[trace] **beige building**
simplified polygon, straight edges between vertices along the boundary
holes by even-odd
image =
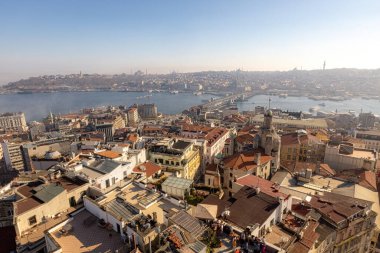
[[[281,162],[319,162],[323,161],[325,152],[325,144],[316,137],[306,132],[306,131],[301,130],[293,133],[286,134],[281,136]]]
[[[0,115],[0,129],[16,131],[27,131],[28,129],[25,118],[25,114],[20,112],[21,113],[7,113]]]
[[[296,129],[324,129],[328,128],[328,126],[326,120],[322,119],[300,119],[302,120],[296,119],[274,117],[273,118],[273,125],[278,129],[285,129],[289,128]],[[260,114],[262,115],[257,115],[252,118],[251,119],[251,123],[254,124],[262,125],[264,122],[264,115]]]
[[[82,197],[86,192],[89,184],[77,178],[60,177],[60,173],[56,173],[48,178],[45,182],[41,180],[31,182],[16,189],[16,195],[18,200],[13,204],[14,221],[17,237],[17,241],[20,248],[29,247],[44,238],[44,231],[55,225],[61,221],[60,217],[66,217],[67,213],[74,210],[78,203],[82,202]]]
[[[376,171],[376,163],[378,159],[378,153],[374,150],[356,148],[352,146],[348,145],[340,144],[342,145],[335,146],[331,145],[327,145],[326,148],[324,162],[328,164],[332,168],[337,171],[351,169],[360,169],[362,168],[367,170]]]
[[[206,185],[211,187],[215,187],[215,185],[218,185],[218,181],[220,180],[221,187],[229,189],[231,195],[233,191],[233,182],[235,182],[237,178],[250,174],[257,176],[261,178],[268,179],[271,173],[271,164],[273,157],[263,154],[259,152],[247,152],[245,153],[238,153],[232,156],[225,158],[218,166],[214,172],[211,168],[206,171],[206,177],[205,175]]]
[[[137,108],[130,108],[127,113],[128,118],[128,122],[129,126],[134,126],[138,123],[139,119],[138,111]]]
[[[356,131],[355,133],[355,137],[360,140],[364,142],[366,150],[367,149],[371,149],[375,150],[380,151],[380,131],[378,130],[369,130],[367,131]]]
[[[25,169],[25,166],[21,148],[22,147],[18,144],[6,142],[2,142],[1,144],[3,156],[4,163],[6,170],[10,171],[14,170],[21,171]]]

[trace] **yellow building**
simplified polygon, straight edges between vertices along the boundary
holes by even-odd
[[[161,166],[163,170],[171,172],[176,172],[177,176],[188,179],[193,179],[198,176],[201,159],[200,152],[198,148],[191,142],[180,140],[170,139],[166,139],[159,142],[152,146],[149,151],[149,160]]]

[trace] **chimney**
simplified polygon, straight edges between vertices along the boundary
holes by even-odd
[[[259,152],[260,153],[255,153],[255,161],[257,165],[261,165],[261,153]]]
[[[260,187],[256,187],[255,189],[256,191],[256,195],[260,193],[261,190]]]

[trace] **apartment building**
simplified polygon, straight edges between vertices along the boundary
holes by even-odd
[[[200,167],[201,161],[201,156],[199,148],[196,147],[193,142],[191,142],[173,139],[165,139],[158,142],[152,146],[149,150],[149,160],[159,165],[166,171],[174,172],[179,177],[190,179],[194,179],[199,172],[198,171]]]
[[[28,129],[25,118],[25,114],[20,112],[21,113],[5,113],[0,115],[0,129],[23,132],[28,130]]]
[[[380,151],[380,131],[378,130],[368,130],[366,131],[355,131],[355,137],[360,140],[364,142],[365,146],[366,149],[370,149]]]
[[[158,107],[154,104],[142,104],[137,106],[138,110],[138,115],[143,119],[156,119],[158,115],[157,108]]]
[[[36,252],[45,246],[44,231],[54,226],[61,221],[68,218],[68,213],[74,210],[78,203],[82,202],[82,197],[86,192],[89,184],[78,178],[74,178],[63,176],[57,174],[53,177],[45,181],[40,180],[31,182],[16,189],[17,200],[13,205],[14,222],[16,230],[18,247],[18,252]]]
[[[20,144],[6,142],[2,142],[1,144],[5,168],[9,171],[15,170],[20,171],[26,170],[25,169],[25,165],[22,151],[21,146]]]
[[[130,108],[127,112],[128,122],[129,126],[136,126],[136,124],[137,124],[139,120],[139,116],[137,108],[134,107]]]
[[[325,148],[326,144],[317,138],[317,137],[310,134],[303,130],[299,130],[292,133],[286,134],[281,136],[281,162],[314,162],[312,163],[323,161],[325,152]]]

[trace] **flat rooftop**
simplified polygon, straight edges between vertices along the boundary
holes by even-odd
[[[90,213],[86,209],[73,217],[74,219],[68,223],[72,226],[73,230],[66,235],[62,235],[59,231],[60,228],[50,233],[50,234],[62,250],[62,252],[74,252],[78,253],[83,252],[115,252],[120,249],[124,247],[121,236],[114,231],[110,231],[106,229],[97,226],[97,218]],[[91,219],[95,221],[91,224],[85,225],[85,219],[89,220]],[[125,252],[124,250],[119,252]]]
[[[376,159],[375,153],[373,151],[369,150],[364,150],[354,149],[353,153],[346,156],[349,156],[357,158],[364,158],[374,160]]]
[[[274,245],[280,248],[282,248],[286,245],[288,244],[292,237],[293,236],[278,226],[277,225],[273,225],[271,228],[271,232],[265,235],[265,241]]]
[[[296,119],[289,119],[283,118],[273,117],[273,124],[287,125],[290,126],[303,126],[313,128],[329,128],[325,119],[304,119],[300,120]],[[260,123],[264,121],[264,115],[260,114],[258,115],[257,115],[252,118],[253,122],[260,122]]]
[[[155,195],[151,192],[136,185],[132,183],[130,184],[120,191],[113,191],[106,195],[106,198],[101,200],[99,203],[101,205],[109,205],[107,204],[115,201],[116,197],[123,199],[126,202],[138,209],[145,215],[149,215],[153,216],[153,212],[157,212],[157,220],[160,224],[164,223],[164,216],[172,210],[174,211],[178,211],[181,209],[167,200],[163,198],[158,199]],[[140,203],[146,206],[148,201],[149,203],[148,209],[138,203]]]

